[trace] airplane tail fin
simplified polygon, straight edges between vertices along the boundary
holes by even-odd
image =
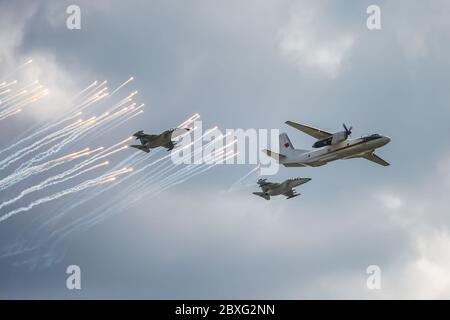
[[[267,155],[275,159],[275,160],[283,162],[283,160],[290,156],[292,156],[303,153],[308,152],[308,150],[296,149],[294,147],[287,134],[283,133],[279,135],[279,153],[274,152],[270,150],[263,150]]]
[[[299,149],[295,149],[287,134],[282,132],[279,136],[279,143],[280,153],[288,156],[290,154],[296,154],[308,152],[308,150]]]
[[[140,138],[143,134],[143,130],[139,130],[141,131],[138,131],[132,135],[136,138],[136,140]]]
[[[253,194],[257,195],[267,200],[270,200],[270,195],[267,194],[263,192],[253,192]]]
[[[285,159],[287,155],[288,154],[294,150],[293,146],[286,133],[283,133],[279,135],[279,149],[280,153],[277,153],[267,149],[263,150],[264,153],[278,161]]]
[[[279,143],[280,153],[284,154],[288,153],[293,150],[294,150],[294,148],[287,134],[285,133],[283,133],[279,135]]]

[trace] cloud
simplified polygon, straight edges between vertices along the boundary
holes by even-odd
[[[424,10],[423,4],[419,1],[406,1],[388,2],[381,7],[382,13],[382,19],[388,22],[389,27],[393,21],[395,24],[394,35],[401,46],[402,52],[407,59],[412,60],[421,59],[431,55],[435,56],[436,50],[445,50],[444,48],[448,43],[450,24],[446,13],[450,8],[448,1],[437,0],[434,5]],[[399,19],[398,15],[401,11],[403,18]]]
[[[403,292],[404,296],[409,296],[416,299],[431,299],[448,298],[450,295],[450,273],[447,271],[450,270],[450,235],[445,231],[432,230],[429,234],[419,236],[416,242],[417,252],[417,257],[405,267],[405,274],[404,285],[408,290]]]
[[[282,53],[299,66],[309,68],[320,71],[331,78],[336,78],[341,70],[343,64],[355,42],[355,35],[350,32],[344,31],[337,31],[329,26],[326,30],[323,25],[329,22],[325,20],[320,21],[315,9],[310,9],[302,12],[293,14],[288,25],[282,29],[280,46]]]
[[[37,3],[28,4],[25,6],[21,6],[21,14],[17,15],[13,8],[3,5],[0,12],[0,43],[2,43],[0,50],[0,65],[2,68],[2,73],[0,79],[16,79],[20,81],[14,89],[18,89],[38,80],[43,87],[49,89],[49,95],[29,108],[31,114],[23,113],[22,117],[31,116],[35,120],[39,121],[48,119],[56,114],[62,114],[68,109],[70,97],[79,89],[77,81],[83,77],[82,70],[75,75],[68,73],[64,67],[58,63],[54,53],[33,49],[23,50],[25,34],[32,20],[39,12]],[[20,67],[31,58],[34,62],[22,67]],[[49,16],[54,11],[50,11]]]
[[[412,22],[419,11],[409,11],[408,3],[382,5],[383,30],[361,38],[357,27],[365,28],[365,8],[335,6],[322,2],[291,9],[290,3],[275,1],[257,9],[237,1],[221,10],[214,6],[173,4],[161,1],[109,5],[110,11],[101,14],[87,2],[82,3],[82,31],[66,34],[64,4],[50,2],[32,19],[28,4],[0,10],[1,63],[16,66],[31,54],[36,63],[23,70],[27,79],[44,78],[52,96],[61,95],[57,101],[31,109],[40,117],[60,109],[82,75],[79,69],[118,80],[131,71],[154,106],[142,126],[156,130],[195,110],[209,120],[229,125],[278,127],[288,118],[308,119],[330,129],[339,119],[351,117],[361,125],[361,130],[377,128],[395,137],[393,146],[382,151],[393,165],[383,169],[355,159],[318,168],[303,169],[283,168],[277,178],[308,174],[314,179],[296,200],[274,199],[268,202],[252,196],[255,186],[226,194],[216,192],[240,169],[218,170],[142,203],[80,235],[76,235],[66,259],[45,271],[29,274],[21,268],[2,268],[2,274],[8,275],[2,291],[6,297],[74,296],[61,288],[61,265],[79,263],[90,276],[81,297],[162,298],[373,298],[448,297],[449,241],[448,195],[450,176],[446,159],[433,167],[433,159],[441,158],[446,144],[417,153],[417,146],[427,144],[429,136],[446,137],[445,114],[435,107],[448,101],[446,84],[448,48],[446,38],[445,11],[436,6],[423,12],[418,24]],[[380,265],[382,272],[382,291],[369,291],[366,287],[366,267],[371,264]],[[411,52],[412,57],[433,56],[424,64],[413,59],[404,64],[404,52]],[[304,81],[302,73],[317,74],[320,79],[340,79],[336,81]],[[34,212],[38,220],[58,210],[44,207]],[[10,225],[2,234],[2,241],[21,230]],[[94,209],[99,202],[93,202],[72,215],[82,215]],[[416,77],[407,77],[413,68],[425,71]],[[422,134],[411,134],[422,127]],[[101,39],[102,46],[91,45]],[[434,126],[422,126],[426,121]],[[404,122],[405,113],[411,116]]]
[[[381,194],[376,197],[380,200],[385,207],[385,208],[393,210],[401,208],[403,206],[403,202],[398,196],[390,194]]]
[[[24,29],[29,20],[36,12],[36,6],[34,3],[30,3],[22,9],[19,15],[14,12],[14,7],[9,7],[3,3],[0,7],[0,43],[2,44],[0,48],[0,66],[3,72],[2,76],[9,72],[14,66],[17,67],[16,63],[22,58],[25,62],[24,56],[17,57],[17,50],[22,43]]]

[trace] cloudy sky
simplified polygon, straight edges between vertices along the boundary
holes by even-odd
[[[450,298],[450,236],[449,232],[450,150],[448,120],[450,116],[450,23],[446,14],[450,8],[446,1],[356,1],[194,1],[76,1],[81,9],[81,30],[66,29],[67,7],[74,1],[0,1],[0,79],[14,71],[16,67],[31,57],[34,65],[24,71],[27,78],[37,77],[51,89],[51,96],[42,108],[31,109],[22,116],[0,124],[0,141],[2,149],[29,127],[47,121],[50,114],[65,113],[65,99],[98,78],[117,85],[132,76],[141,101],[149,107],[141,118],[110,134],[119,138],[141,129],[154,133],[172,127],[198,111],[206,125],[228,128],[274,128],[288,133],[297,148],[309,148],[314,140],[284,125],[285,120],[307,123],[329,131],[339,131],[343,122],[354,126],[354,136],[375,132],[390,136],[393,142],[376,152],[392,165],[384,168],[363,160],[338,161],[319,168],[282,168],[272,181],[293,177],[311,177],[313,181],[299,188],[303,196],[287,201],[280,198],[267,202],[250,194],[257,189],[253,181],[229,188],[255,166],[245,165],[222,165],[149,199],[143,199],[81,231],[72,233],[55,247],[50,242],[18,256],[3,255],[0,261],[0,298],[266,298],[287,299],[318,298]],[[54,204],[39,206],[17,218],[0,223],[0,243],[8,246],[36,231],[36,224],[52,217],[78,198],[71,195]],[[66,268],[73,263],[82,269],[82,291],[66,290]],[[368,31],[366,8],[373,3],[381,8],[381,30]],[[377,264],[382,274],[380,290],[368,290],[366,267]],[[97,209],[103,198],[96,198],[71,214],[81,216]],[[28,261],[51,252],[60,258],[30,267]],[[1,192],[2,201],[14,195]]]

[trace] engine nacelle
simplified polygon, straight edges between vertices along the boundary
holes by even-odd
[[[341,142],[346,140],[348,135],[347,135],[346,131],[341,131],[343,132],[338,132],[326,138],[315,142],[312,147],[314,148],[318,148],[330,145],[334,145]]]

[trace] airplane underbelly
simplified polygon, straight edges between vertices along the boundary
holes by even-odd
[[[271,189],[268,193],[272,196],[274,196],[282,194],[281,190],[282,191],[280,188],[274,188],[276,189]]]
[[[323,161],[327,161],[327,162],[344,158],[362,153],[366,152],[371,148],[368,148],[368,146],[364,144],[360,144],[360,145],[351,146],[347,148],[344,148],[340,150],[332,151],[319,157],[319,159],[317,160]]]

